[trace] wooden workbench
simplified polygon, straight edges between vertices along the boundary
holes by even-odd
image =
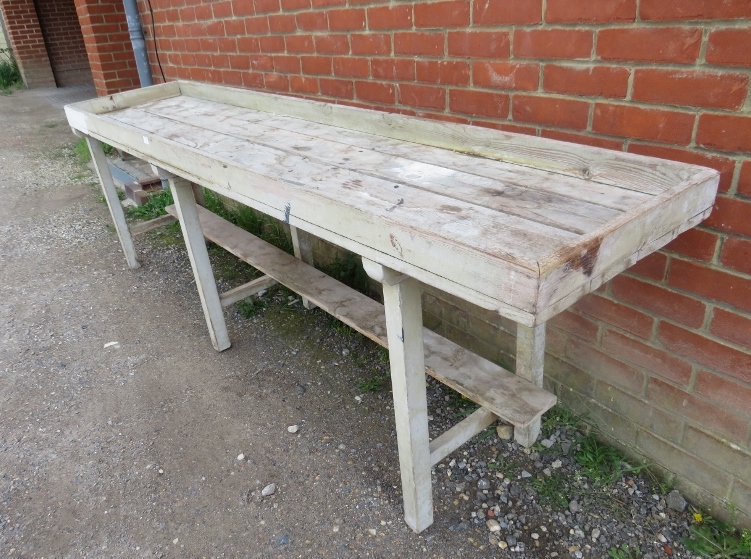
[[[131,238],[99,142],[105,142],[152,163],[171,188],[176,203],[172,211],[180,220],[213,345],[219,351],[230,345],[221,307],[279,281],[301,294],[309,305],[316,305],[389,348],[406,522],[417,532],[432,524],[430,467],[500,416],[515,425],[515,440],[529,447],[539,434],[540,417],[556,400],[542,389],[546,321],[606,281],[709,216],[717,188],[718,172],[702,167],[480,128],[199,83],[174,82],[67,106],[66,111],[72,129],[87,137],[128,264],[138,266]],[[503,369],[422,328],[421,284],[430,285],[518,322],[516,375]],[[297,260],[195,205],[193,182],[290,224]],[[306,234],[312,234],[361,255],[367,273],[384,285],[384,306],[345,287],[310,266]],[[480,403],[481,409],[434,441],[429,441],[424,371]],[[204,243],[205,236],[262,270],[267,276],[226,294],[218,294]]]

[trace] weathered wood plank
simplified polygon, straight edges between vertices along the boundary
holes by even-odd
[[[490,411],[482,407],[480,408],[435,439],[430,442],[430,458],[432,466],[436,464],[442,460],[452,452],[461,446],[494,422],[499,418]]]
[[[348,287],[301,261],[204,209],[198,209],[204,235],[210,240],[295,292],[307,298],[317,306],[383,347],[388,347],[384,309],[383,305]],[[522,426],[528,425],[556,403],[555,396],[425,328],[424,331],[425,366],[427,373],[512,424]],[[166,211],[175,213],[174,206],[169,206]]]
[[[105,199],[112,217],[119,240],[128,265],[132,269],[140,268],[131,236],[124,214],[103,149],[99,140],[86,135],[86,141],[89,148]]]
[[[570,176],[641,191],[647,189],[652,192],[663,190],[687,179],[701,168],[622,152],[578,145],[525,135],[507,133],[475,126],[447,123],[389,113],[384,113],[347,106],[330,104],[259,92],[248,92],[229,87],[190,82],[180,82],[181,91],[184,95],[281,115],[285,115],[360,131],[505,161],[533,168],[544,169]]]
[[[220,299],[222,307],[227,307],[237,302],[245,299],[277,284],[277,281],[267,276],[262,276],[251,281],[220,294]]]
[[[141,235],[147,232],[175,222],[176,218],[170,215],[163,215],[148,221],[134,224],[130,229],[133,236]]]

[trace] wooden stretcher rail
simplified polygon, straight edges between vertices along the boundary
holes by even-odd
[[[326,312],[380,345],[388,348],[384,307],[379,303],[205,209],[199,207],[199,217],[204,236],[274,280],[307,299]],[[555,396],[524,379],[476,355],[428,329],[424,329],[425,365],[427,373],[512,425],[525,427],[532,423],[556,403]],[[170,215],[176,216],[175,206],[165,208]],[[266,279],[263,284],[266,288],[269,284]]]

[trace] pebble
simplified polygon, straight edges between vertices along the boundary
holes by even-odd
[[[239,461],[245,460],[244,459],[245,457],[243,453],[241,453],[237,455],[236,459]]]
[[[489,480],[483,478],[478,481],[478,489],[481,490],[487,490],[491,488],[491,484]]]
[[[553,441],[549,439],[542,439],[544,440],[540,441],[542,446],[549,449],[550,448],[555,444],[554,441]]]
[[[570,512],[572,513],[576,513],[580,511],[580,507],[579,503],[575,500],[571,500],[569,503],[568,507]]]
[[[345,356],[349,355],[350,354],[350,350],[345,348],[345,349],[342,350],[342,355]]]
[[[521,477],[524,478],[528,478],[532,477],[532,474],[531,474],[525,470],[524,469],[521,473]]]
[[[591,533],[591,537],[593,541],[596,541],[599,537],[601,533],[601,530],[598,528],[594,528]]]
[[[551,467],[554,469],[558,469],[562,467],[562,461],[559,459],[557,459],[551,463]]]
[[[507,542],[503,540],[500,540],[498,544],[498,547],[503,550],[505,550],[508,546]]]
[[[678,490],[673,490],[666,496],[666,503],[668,507],[679,512],[683,512],[686,508],[687,504],[686,500],[683,497]]]
[[[263,488],[261,494],[263,497],[267,497],[273,495],[276,491],[277,488],[275,484],[271,483],[272,484],[269,484]]]
[[[495,532],[499,532],[501,529],[501,527],[498,521],[494,519],[490,519],[486,521],[486,526],[491,533]]]
[[[292,425],[287,427],[287,431],[292,434],[294,434],[298,432],[299,430],[299,426],[297,425]]]
[[[513,425],[501,424],[496,427],[496,432],[498,437],[503,440],[510,440],[513,436]]]

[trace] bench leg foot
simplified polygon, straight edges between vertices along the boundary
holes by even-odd
[[[429,443],[421,300],[421,290],[418,282],[374,263],[365,261],[366,271],[375,279],[382,283],[383,287],[396,426],[404,505],[405,521],[416,532],[420,532],[432,524],[433,517],[430,452]]]
[[[542,387],[543,381],[545,346],[545,323],[532,327],[527,327],[521,324],[517,325],[517,341],[516,374],[530,381],[538,387]],[[526,427],[514,427],[514,438],[516,442],[527,448],[533,445],[540,433],[541,427],[541,420],[539,417]]]
[[[107,204],[109,208],[120,243],[128,265],[132,269],[138,269],[140,265],[137,260],[134,245],[116,189],[100,141],[89,136],[85,136]]]
[[[223,351],[231,346],[224,318],[219,294],[217,289],[200,223],[193,189],[191,183],[184,179],[173,175],[168,178],[191,264],[213,347],[218,351]]]

